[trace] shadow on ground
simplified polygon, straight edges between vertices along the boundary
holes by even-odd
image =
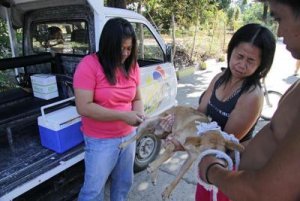
[[[181,105],[188,105],[193,107],[197,107],[199,98],[204,91],[205,90],[206,90],[213,76],[213,71],[209,70],[205,70],[207,71],[197,71],[193,74],[185,77],[180,78],[178,81],[178,85],[177,90],[178,90],[177,95],[178,104]]]

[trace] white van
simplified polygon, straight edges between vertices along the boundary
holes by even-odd
[[[109,19],[115,17],[122,17],[131,22],[136,31],[138,42],[138,60],[141,70],[141,90],[147,116],[157,115],[176,104],[177,82],[175,70],[171,58],[171,47],[166,45],[161,37],[146,18],[132,11],[121,9],[103,7],[103,1],[93,0],[12,0],[0,2],[0,16],[8,22],[13,53],[15,52],[14,39],[14,28],[22,28],[23,38],[23,56],[0,60],[0,71],[14,69],[20,87],[0,93],[0,132],[0,137],[7,140],[0,140],[0,156],[1,160],[0,173],[0,201],[12,200],[78,163],[84,159],[84,152],[82,144],[62,154],[58,154],[41,146],[36,125],[32,125],[40,114],[40,106],[72,96],[72,77],[76,67],[82,57],[97,50],[102,28]],[[30,93],[30,84],[27,80],[29,76],[38,73],[50,73],[56,75],[59,91],[59,97],[49,100],[39,100]],[[160,149],[160,141],[150,133],[141,137],[137,143],[137,151],[135,163],[135,171],[143,170],[156,156]],[[56,29],[60,30],[59,36],[51,33]]]

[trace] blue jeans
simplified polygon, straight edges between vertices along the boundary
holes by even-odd
[[[136,142],[131,143],[129,146],[124,149],[120,149],[118,146],[123,142],[133,137],[136,133],[136,131],[124,137],[119,138],[101,139],[92,138],[84,136],[85,146],[85,175],[84,182],[83,186],[80,191],[78,201],[104,201],[104,188],[109,176],[111,176],[110,201],[124,201],[126,200],[131,186],[133,182],[133,168],[135,153],[136,146]]]

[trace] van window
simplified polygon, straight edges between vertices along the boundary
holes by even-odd
[[[132,23],[133,26],[135,30],[137,38],[138,59],[139,66],[141,67],[156,64],[163,63],[164,61],[164,54],[162,49],[152,33],[147,26],[141,23]]]
[[[32,47],[34,52],[50,52],[70,54],[74,54],[85,55],[89,53],[89,43],[88,30],[87,23],[83,21],[73,21],[69,22],[54,22],[36,23],[31,26],[31,33],[32,33],[31,37]]]

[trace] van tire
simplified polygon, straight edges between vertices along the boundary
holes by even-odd
[[[134,172],[139,172],[147,168],[150,163],[156,158],[159,153],[161,146],[161,140],[156,136],[152,134],[145,133],[137,140],[136,145],[136,154],[134,162]]]

